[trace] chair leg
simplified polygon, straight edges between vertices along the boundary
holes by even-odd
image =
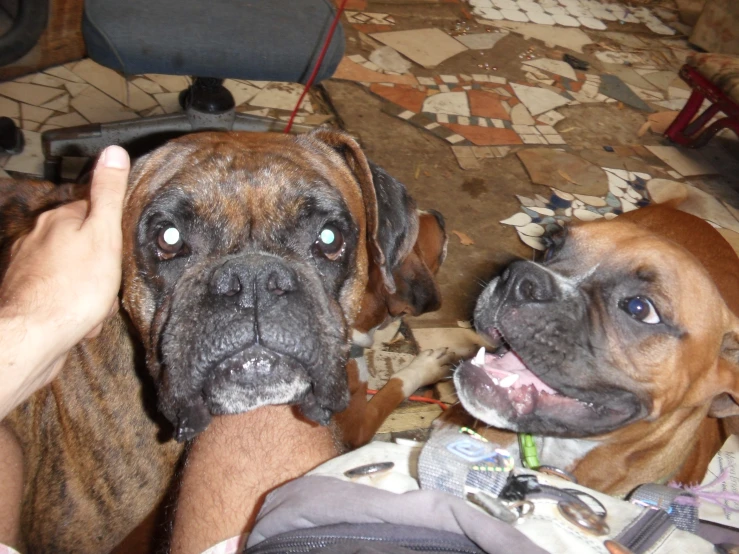
[[[62,157],[58,156],[51,157],[46,157],[44,161],[43,174],[43,178],[46,180],[56,184],[60,183],[61,179],[62,165]]]
[[[731,117],[725,117],[715,122],[696,137],[692,138],[687,145],[693,148],[699,148],[703,146],[720,131],[726,128],[730,129],[739,137],[739,119]]]
[[[676,118],[668,128],[664,134],[673,141],[679,144],[685,144],[690,141],[685,137],[684,132],[686,128],[693,119],[701,106],[705,98],[704,94],[700,91],[694,89],[684,108],[680,112]]]

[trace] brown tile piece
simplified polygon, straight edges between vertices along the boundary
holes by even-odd
[[[501,104],[501,97],[495,94],[489,92],[478,90],[471,90],[467,92],[469,101],[470,111],[471,115],[475,116],[499,119],[510,120],[509,112]]]
[[[515,131],[511,129],[504,129],[488,127],[470,126],[455,124],[442,124],[468,140],[475,145],[479,146],[494,145],[514,145],[523,144],[523,142]]]
[[[537,184],[555,187],[566,192],[598,196],[608,193],[608,181],[606,173],[598,166],[578,156],[569,153],[547,148],[531,148],[517,152],[518,157],[524,165],[532,181]]]
[[[390,87],[380,84],[372,84],[370,90],[374,93],[408,110],[418,113],[422,111],[423,102],[426,98],[426,93],[409,86],[401,85]]]
[[[347,57],[344,57],[331,78],[361,82],[378,83],[390,83],[412,85],[417,85],[417,79],[412,75],[392,75],[370,70],[354,62]]]

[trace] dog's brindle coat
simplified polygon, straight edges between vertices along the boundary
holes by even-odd
[[[22,444],[26,464],[22,533],[27,552],[108,552],[162,500],[183,447],[168,437],[156,415],[158,410],[172,425],[178,440],[190,438],[206,427],[212,414],[236,413],[264,404],[297,403],[306,417],[325,423],[349,401],[344,368],[349,350],[348,333],[360,307],[370,270],[378,272],[392,291],[392,264],[405,235],[416,236],[410,216],[415,210],[407,198],[380,195],[379,205],[403,205],[390,224],[378,218],[378,204],[369,164],[356,143],[346,135],[323,130],[298,137],[274,134],[204,133],[178,138],[137,162],[132,172],[124,213],[122,311],[106,323],[100,336],[83,342],[71,352],[59,378],[38,392],[5,419]],[[80,196],[80,189],[18,182],[0,184],[0,272],[5,271],[11,243],[32,227],[35,214]],[[337,253],[318,240],[327,225],[343,243]],[[171,245],[161,241],[164,230],[177,227],[183,244]]]

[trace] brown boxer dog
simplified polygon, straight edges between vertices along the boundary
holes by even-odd
[[[106,323],[100,337],[82,342],[71,352],[59,377],[10,414],[5,421],[21,442],[25,459],[25,485],[22,511],[24,550],[31,552],[109,552],[161,501],[171,481],[184,441],[203,431],[214,414],[238,413],[266,404],[295,403],[306,417],[324,424],[349,401],[345,367],[349,356],[351,327],[359,311],[371,271],[390,295],[397,292],[393,271],[402,264],[415,243],[419,224],[403,187],[375,188],[371,168],[355,141],[342,133],[320,130],[304,136],[244,133],[201,133],[176,139],[137,162],[132,171],[124,215],[122,312]],[[6,182],[0,191],[0,219],[6,223],[0,233],[0,261],[6,262],[11,243],[32,227],[34,217],[45,209],[77,197],[79,190],[25,182]],[[164,429],[156,414],[166,417]]]
[[[461,365],[454,377],[460,399],[470,414],[496,428],[535,435],[540,463],[572,472],[583,485],[612,494],[625,494],[641,483],[674,480],[685,483],[701,481],[708,464],[728,434],[726,417],[739,414],[739,258],[721,235],[703,220],[667,207],[655,206],[624,214],[613,220],[574,225],[553,239],[543,263],[515,261],[487,286],[477,303],[474,322],[479,333],[504,345],[495,353],[480,352],[476,358]],[[495,433],[492,439],[507,444],[512,436]]]

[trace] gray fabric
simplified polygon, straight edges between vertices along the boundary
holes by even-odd
[[[646,484],[638,487],[628,497],[630,501],[638,504],[661,509],[667,512],[672,522],[677,528],[693,533],[697,533],[698,527],[698,499],[691,493],[684,490],[657,484]]]
[[[546,554],[546,551],[533,544],[530,540],[511,526],[497,520],[474,508],[461,499],[441,492],[421,490],[398,494],[325,476],[305,476],[276,489],[267,498],[260,512],[255,526],[247,541],[248,548],[268,538],[282,533],[339,523],[361,524],[366,523],[390,523],[423,527],[465,535],[488,554]]]
[[[329,0],[125,0],[86,0],[83,22],[83,32],[89,56],[99,63],[127,74],[156,73],[222,78],[305,82],[319,54],[335,12]],[[338,26],[316,82],[331,76],[341,59],[344,48],[343,29]]]

